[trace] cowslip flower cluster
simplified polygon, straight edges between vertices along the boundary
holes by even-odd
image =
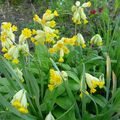
[[[90,1],[82,4],[82,6],[79,1],[76,1],[75,5],[72,6],[72,9],[73,15],[72,19],[75,24],[81,24],[81,20],[83,20],[85,25],[86,23],[87,25],[88,21],[86,15],[84,11],[84,8],[89,7],[91,6],[91,2]]]
[[[88,86],[90,89],[90,93],[95,93],[96,92],[96,88],[99,87],[100,89],[104,87],[105,83],[103,75],[100,76],[99,79],[91,75],[92,74],[85,73],[86,82]]]
[[[53,91],[53,89],[61,84],[62,84],[63,80],[66,81],[68,78],[68,76],[66,72],[64,71],[59,72],[54,70],[55,69],[50,69],[50,81],[48,85],[49,90],[52,91]]]
[[[103,44],[101,36],[98,34],[95,35],[91,38],[90,43],[98,46],[102,46]]]
[[[55,17],[59,16],[59,15],[56,10],[53,12],[51,10],[47,9],[45,13],[43,14],[42,19],[36,14],[34,16],[33,20],[41,25],[43,30],[37,30],[35,35],[31,38],[31,41],[36,44],[52,43],[56,42],[55,41],[54,39],[58,39],[59,38],[58,33],[59,31],[53,28],[56,26],[56,22],[52,19]]]
[[[52,54],[58,52],[60,53],[60,57],[58,61],[60,62],[64,62],[64,58],[63,60],[64,54],[68,54],[70,52],[67,46],[70,45],[72,46],[76,44],[75,43],[77,38],[78,37],[74,36],[71,38],[65,38],[63,37],[59,40],[58,40],[56,44],[54,44],[52,48],[49,48],[49,52]]]
[[[31,37],[32,34],[30,29],[26,28],[23,29],[21,35],[19,37],[19,41],[18,45],[15,41],[15,34],[12,32],[17,31],[17,27],[8,22],[3,22],[1,26],[1,38],[0,38],[2,45],[2,52],[4,52],[4,57],[9,60],[12,60],[12,63],[18,64],[19,63],[19,59],[18,59],[20,55],[20,53],[23,53],[25,55],[29,53],[29,49],[26,39]]]
[[[26,95],[26,91],[23,89],[19,91],[13,96],[13,98],[11,102],[12,106],[13,106],[19,111],[22,113],[26,114],[27,112],[28,114],[27,104],[28,106]]]
[[[80,82],[80,95],[79,95],[82,99],[83,95],[84,94],[88,95],[89,93],[87,90],[87,85],[90,90],[90,92],[91,94],[96,92],[97,90],[96,89],[98,86],[101,90],[103,88],[105,84],[104,77],[102,74],[99,78],[98,80],[98,78],[91,75],[92,74],[85,73],[85,82],[83,87],[83,81]],[[84,92],[83,90],[84,87]]]

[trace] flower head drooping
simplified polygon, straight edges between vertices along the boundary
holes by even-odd
[[[101,36],[98,34],[97,34],[93,36],[90,41],[91,44],[95,44],[95,45],[99,46],[103,45]]]
[[[86,82],[87,84],[90,89],[90,93],[95,93],[96,92],[96,88],[98,85],[99,88],[103,88],[105,83],[103,77],[104,76],[100,76],[100,78],[99,79],[87,73],[85,74]]]
[[[84,24],[88,23],[86,15],[84,11],[84,8],[89,7],[91,6],[91,2],[87,2],[82,4],[81,6],[79,1],[76,1],[75,5],[72,6],[72,9],[73,15],[72,19],[75,24],[81,24],[81,20],[85,21],[84,22]]]
[[[13,98],[11,102],[12,106],[13,106],[19,111],[22,113],[26,114],[27,112],[28,114],[27,104],[26,91],[23,89],[19,91],[13,96]]]
[[[4,54],[4,57],[9,60],[12,60],[13,63],[18,64],[19,62],[18,58],[19,56],[19,52],[18,47],[17,47],[15,45],[11,46],[11,47],[8,51],[8,52]]]
[[[61,76],[59,72],[54,70],[55,69],[50,69],[50,83],[48,85],[49,90],[51,91],[56,87],[60,85],[63,81]]]
[[[86,47],[85,41],[82,35],[83,34],[78,33],[77,36],[76,45],[79,45],[77,46],[81,45],[83,49],[84,48]]]
[[[68,76],[66,72],[64,71],[59,72],[54,70],[55,69],[50,69],[50,83],[48,85],[49,90],[52,91],[53,89],[61,84],[62,84],[63,80],[65,81],[68,80]]]
[[[0,39],[2,43],[3,50],[1,51],[6,52],[7,52],[7,51],[13,44],[14,41],[15,43],[15,36],[13,32],[15,31],[15,27],[17,30],[17,27],[16,26],[11,24],[12,23],[7,22],[3,22],[1,26],[1,35]],[[14,31],[13,29],[14,27]]]

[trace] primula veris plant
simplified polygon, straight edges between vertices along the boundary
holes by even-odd
[[[71,16],[73,27],[75,23],[75,32],[73,34],[71,30],[70,36],[65,36],[59,32],[57,23],[55,18],[59,19],[61,17],[57,11],[53,10],[47,9],[44,14],[40,18],[36,13],[33,17],[33,21],[40,26],[40,29],[35,29],[23,28],[19,35],[15,35],[19,29],[16,26],[9,22],[3,22],[1,25],[1,34],[0,38],[2,47],[2,51],[3,55],[0,56],[0,71],[1,75],[0,80],[0,88],[1,86],[0,95],[0,111],[4,111],[7,115],[8,112],[13,118],[11,119],[32,120],[92,120],[90,119],[99,120],[104,119],[109,120],[112,118],[116,118],[116,113],[118,116],[120,104],[120,89],[116,90],[116,76],[112,68],[112,61],[109,55],[105,49],[105,41],[100,34],[101,33],[92,34],[88,37],[86,34],[82,35],[82,31],[78,32],[77,27],[82,26],[87,23],[88,23],[87,14],[85,11],[86,8],[91,6],[93,4],[89,1],[84,3],[76,0],[75,5],[71,6],[72,12],[72,16]],[[31,50],[28,43],[33,43],[34,49]],[[113,80],[113,91],[111,88],[112,78]],[[83,22],[84,24],[80,24]]]
[[[78,1],[76,1],[75,5],[72,6],[72,9],[73,15],[72,19],[75,24],[81,24],[82,19],[84,22],[84,24],[88,23],[88,21],[86,15],[84,11],[84,8],[89,7],[91,6],[91,2],[90,1],[82,4],[81,6],[81,3]]]

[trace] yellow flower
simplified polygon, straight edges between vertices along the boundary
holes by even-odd
[[[22,34],[23,34],[25,38],[30,38],[32,34],[31,30],[27,28],[25,28],[22,30]]]
[[[104,81],[100,81],[98,84],[99,88],[103,88],[105,84],[105,82]]]
[[[36,22],[41,23],[41,20],[37,14],[35,14],[33,20]]]
[[[47,9],[45,13],[49,15],[53,12],[49,9]]]
[[[100,89],[104,87],[104,83],[105,84],[103,75],[100,76],[99,79],[87,73],[85,73],[86,82],[88,86],[90,89],[90,93],[95,93],[96,92],[96,88],[98,85]]]
[[[66,44],[69,44],[70,40],[69,38],[63,38],[63,42]]]
[[[71,38],[70,39],[69,43],[70,45],[74,45],[77,39],[77,36],[76,35]]]
[[[2,49],[2,52],[7,52],[8,51],[4,46]]]
[[[43,19],[42,18],[41,22],[44,26],[45,25],[46,21]]]
[[[55,69],[50,69],[50,82],[48,86],[49,90],[52,91],[52,90],[63,82],[62,79],[62,77],[61,77],[59,72],[54,70]]]
[[[56,87],[54,85],[48,84],[48,87],[50,91],[54,91],[52,90]]]
[[[51,10],[47,9],[49,10],[46,10],[46,11],[43,15],[42,19],[46,21],[49,21],[54,18],[54,15]]]
[[[90,89],[96,88],[98,84],[99,80],[99,79],[87,73],[85,75],[87,84]]]
[[[56,17],[60,15],[58,13],[55,9],[54,13],[54,17],[55,15]]]
[[[86,46],[86,44],[82,44],[82,48],[85,48]]]
[[[90,93],[95,93],[96,91],[96,89],[95,88],[91,88],[90,91]]]
[[[63,48],[64,53],[67,54],[70,52],[68,48],[65,46]]]
[[[1,38],[0,38],[2,42],[5,42],[7,38],[7,33],[6,32],[2,32],[1,34]]]
[[[54,32],[55,32],[56,35],[57,33],[58,35],[59,31],[57,28]]]
[[[35,38],[32,37],[31,40],[34,44],[35,41]]]
[[[91,6],[91,2],[89,1],[89,2],[84,3],[83,2],[82,7],[90,7]]]
[[[12,63],[16,64],[20,63],[19,62],[18,58],[14,58],[12,61]]]
[[[87,24],[88,22],[89,21],[85,19],[84,22],[84,24]]]
[[[26,91],[23,89],[19,91],[13,96],[13,98],[11,102],[12,106],[13,106],[19,111],[22,113],[26,114],[27,112],[28,114],[27,104]]]
[[[12,24],[9,22],[3,22],[2,25],[2,29],[10,30]]]
[[[36,46],[40,44],[36,41],[35,44]],[[43,42],[43,44],[44,44],[44,43]]]
[[[57,44],[57,48],[60,49],[64,47],[64,43],[62,41],[58,41]]]
[[[32,35],[35,35],[37,32],[35,29],[32,29]]]
[[[101,75],[99,78],[100,81],[99,81],[98,85],[100,89],[104,87],[105,84],[104,75]]]
[[[17,31],[17,26],[13,25],[12,27],[12,31]]]
[[[57,51],[53,48],[49,48],[49,53],[53,54],[54,53]]]
[[[64,60],[63,57],[60,57],[58,61],[61,63],[65,61]]]
[[[56,22],[53,20],[51,21],[50,22],[50,27],[54,28],[56,26]]]
[[[25,107],[20,107],[18,110],[22,113],[26,113],[24,114],[28,113],[28,109],[24,108]]]
[[[7,53],[5,53],[4,56],[7,60],[11,60],[12,58],[12,56]]]
[[[74,23],[79,24],[81,24],[81,21],[80,14],[77,10],[76,12],[74,12],[72,19]]]
[[[83,34],[78,33],[77,36],[76,44],[79,46],[80,44],[82,47],[83,48],[87,47],[86,46],[85,41],[82,35]]]

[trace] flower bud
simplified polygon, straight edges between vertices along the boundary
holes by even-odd
[[[55,119],[51,113],[50,111],[49,113],[46,117],[45,120],[55,120]]]
[[[78,1],[77,0],[75,4],[78,8],[80,6],[80,2]]]
[[[102,39],[100,35],[99,34],[95,34],[97,35],[94,35],[91,39],[90,43],[93,44],[97,44],[95,45],[100,46],[104,43],[102,43]]]
[[[63,78],[63,80],[66,80],[64,81],[68,80],[68,74],[64,71],[62,71],[61,74]]]

